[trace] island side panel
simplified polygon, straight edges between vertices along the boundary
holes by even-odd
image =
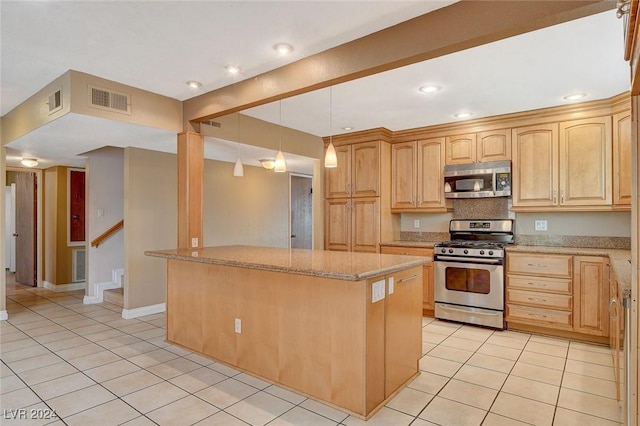
[[[371,279],[367,282],[365,300],[367,316],[367,330],[366,334],[367,338],[366,365],[366,411],[367,415],[379,406],[385,399],[385,318],[386,304],[384,299],[372,303],[372,287],[373,283],[384,279],[384,276]]]
[[[203,281],[199,275],[201,271],[197,268],[191,268],[192,263],[168,259],[167,266],[167,340],[198,352],[203,352],[204,346],[202,319],[203,298],[204,294]]]

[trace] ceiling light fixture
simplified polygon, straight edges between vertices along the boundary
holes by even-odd
[[[260,161],[259,159],[261,166],[267,170],[271,170],[274,169],[276,161],[275,159],[262,159]]]
[[[294,47],[289,44],[285,43],[278,43],[272,47],[281,55],[286,55],[292,52]]]
[[[462,119],[471,117],[474,114],[470,112],[460,112],[453,115],[455,116],[453,117]]]
[[[575,93],[563,97],[564,100],[571,101],[582,99],[586,97],[588,95],[585,93]]]
[[[419,92],[427,94],[437,92],[441,90],[441,86],[435,85],[427,85],[419,87]]]
[[[26,167],[30,167],[30,168],[38,166],[39,163],[38,160],[35,158],[22,157],[21,164]]]
[[[242,161],[241,161],[239,152],[240,142],[239,144],[240,138],[240,113],[237,113],[237,141],[236,145],[237,151],[237,158],[234,167],[233,175],[236,177],[242,177],[244,176],[243,167]]]
[[[276,156],[275,167],[274,171],[278,173],[282,173],[286,172],[286,163],[282,149],[282,114],[281,99],[279,102],[279,150]]]
[[[332,142],[332,87],[330,87],[329,98],[330,96],[329,121],[329,144],[325,156],[325,160],[324,164],[325,168],[337,168],[337,157],[336,153],[335,148]]]
[[[193,89],[197,89],[201,87],[202,85],[203,84],[197,81],[191,80],[189,81],[186,82],[186,83],[189,87]]]
[[[235,65],[228,65],[224,68],[226,69],[228,73],[233,74],[238,74],[240,71],[240,67]]]
[[[353,127],[349,126],[345,126],[341,128],[344,130],[347,131],[353,130]]]

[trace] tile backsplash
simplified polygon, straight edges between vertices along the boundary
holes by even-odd
[[[509,210],[509,203],[510,199],[505,197],[498,197],[494,198],[457,199],[453,199],[453,219],[507,219],[511,218]]]

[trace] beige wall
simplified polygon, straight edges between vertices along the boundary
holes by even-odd
[[[2,312],[0,319],[6,319],[4,315],[6,310],[6,275],[4,271],[9,266],[5,264],[6,262],[5,252],[7,248],[5,243],[6,233],[6,226],[0,226],[0,269],[4,273],[0,273],[0,312]],[[0,144],[0,188],[4,188],[6,185],[6,150],[2,144]],[[5,224],[5,218],[6,202],[5,197],[0,197],[0,223]]]
[[[124,252],[125,272],[124,309],[132,309],[164,303],[166,299],[166,260],[145,256],[144,251],[148,250],[173,248],[177,246],[177,166],[176,155],[134,148],[124,148]]]

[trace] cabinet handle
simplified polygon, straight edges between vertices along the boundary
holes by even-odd
[[[538,314],[528,313],[528,316],[536,318],[547,318],[547,315],[542,315]]]
[[[617,302],[616,298],[614,296],[612,299],[611,297],[608,308],[610,319],[614,320],[617,319],[617,312],[616,315],[612,315],[612,313],[611,309],[613,304]]]
[[[529,296],[528,300],[534,302],[542,302],[544,303],[548,301],[546,299],[530,297]]]
[[[416,206],[415,200],[415,196],[413,195],[412,194],[411,203],[413,206]]]
[[[557,204],[557,191],[555,188],[553,191],[553,204]]]
[[[351,189],[351,184],[349,183],[346,188],[347,194],[349,194],[350,195],[352,190]]]
[[[541,268],[545,268],[548,266],[545,264],[533,264],[529,263],[528,266],[532,267]]]
[[[562,189],[561,192],[561,204],[564,204],[565,202],[565,189]]]
[[[547,285],[546,283],[534,282],[529,282],[528,284],[532,286],[539,287],[546,287]]]
[[[418,274],[416,274],[409,277],[405,278],[404,278],[398,281],[398,283],[403,283],[409,281],[410,281],[419,277],[420,275]]]

